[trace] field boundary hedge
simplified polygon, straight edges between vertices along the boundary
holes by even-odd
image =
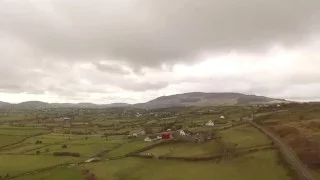
[[[1,150],[8,147],[19,144],[30,138],[31,138],[42,135],[48,134],[50,133],[40,133],[38,134],[32,135],[25,138],[23,138],[23,139],[11,144],[3,146],[0,147],[0,151]]]
[[[163,155],[158,156],[142,154],[135,154],[129,156],[134,157],[149,159],[154,159],[152,158],[163,160],[174,160],[193,161],[206,161],[221,160],[225,157],[225,153],[224,153],[216,155],[203,157],[188,157],[180,156],[182,157],[176,156],[161,156]],[[274,149],[276,148],[273,146],[265,146],[267,147],[253,148],[248,149],[240,151],[239,151],[233,154],[233,157],[239,157],[239,156],[257,152]]]

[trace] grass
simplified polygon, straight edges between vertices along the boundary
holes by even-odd
[[[226,131],[221,131],[221,135],[224,142],[229,143],[236,145],[237,148],[246,148],[259,145],[265,145],[272,142],[263,134],[256,129],[255,128],[248,125],[243,125],[237,127],[225,130]]]
[[[73,141],[81,139],[83,139],[86,137],[83,135],[71,135],[65,134],[49,133],[51,134],[42,135],[38,136],[28,139],[28,142],[33,143],[34,143],[38,140],[42,141],[43,144],[64,143],[62,142],[69,141]]]
[[[52,152],[69,152],[80,153],[81,157],[90,157],[106,149],[110,149],[111,147],[107,144],[95,144],[83,145],[79,145],[67,144],[67,148],[62,148],[62,145],[53,145],[28,152],[30,154],[36,154],[36,151],[40,151],[41,154],[45,154],[49,155],[54,153]],[[46,149],[49,149],[49,152],[46,152]]]
[[[219,163],[207,162],[191,162],[177,161],[155,160],[135,158],[129,158],[113,161],[109,161],[91,164],[87,164],[84,168],[91,169],[99,179],[106,180],[164,180],[162,179],[171,180],[183,180],[206,179],[211,179],[246,180],[257,180],[255,179],[264,180],[287,180],[292,179],[287,176],[288,172],[285,168],[277,164],[277,155],[275,151],[264,151],[255,153],[234,159],[231,161],[227,161]]]
[[[48,129],[36,128],[0,128],[0,134],[5,135],[18,135],[29,136],[42,133],[48,133],[49,131]]]
[[[0,147],[1,147],[15,143],[23,139],[25,137],[21,136],[16,136],[4,135],[0,135]]]
[[[74,168],[68,168],[65,167],[61,168],[57,168],[49,171],[43,172],[37,174],[24,176],[22,177],[16,178],[15,180],[54,180],[82,180],[83,178],[80,172],[78,171]]]
[[[152,144],[153,143],[147,142],[145,142],[142,140],[138,141],[136,141],[128,143],[125,144],[121,146],[121,147],[111,151],[104,156],[104,157],[109,158],[113,157],[122,156],[127,154],[133,151],[138,150],[142,148],[146,147]]]
[[[155,147],[155,148],[148,150],[142,153],[142,154],[151,153],[155,155],[180,156],[178,157],[194,156],[195,157],[204,156],[210,156],[218,154],[222,152],[220,145],[215,141],[210,141],[202,144],[198,144],[189,142],[184,142],[171,144],[167,144]]]
[[[44,156],[38,155],[0,155],[0,175],[10,174],[10,175],[28,171],[37,169],[51,166],[64,163],[74,162],[77,158],[65,157]]]
[[[1,151],[1,153],[10,153],[17,154],[24,153],[30,150],[42,147],[44,145],[42,144],[33,144],[22,143],[12,146],[6,148]]]

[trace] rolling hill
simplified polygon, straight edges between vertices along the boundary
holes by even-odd
[[[86,103],[79,103],[75,104],[69,103],[49,103],[38,101],[28,101],[17,104],[13,104],[5,102],[0,102],[0,109],[32,109],[55,108],[106,108],[121,107],[144,108],[148,108],[152,109],[157,108],[173,107],[182,106],[206,106],[229,105],[250,104],[273,103],[289,102],[283,99],[275,99],[263,96],[249,95],[238,93],[212,93],[194,92],[188,93],[178,94],[167,96],[162,96],[152,100],[145,103],[133,104],[133,105],[125,103],[100,104]]]
[[[188,93],[172,95],[168,96],[162,96],[148,102],[134,105],[135,107],[144,108],[162,108],[166,107],[187,106],[206,106],[227,105],[250,104],[272,103],[276,103],[287,102],[287,101],[283,99],[275,99],[263,96],[249,95],[238,93],[211,93],[195,92],[191,92],[193,93]]]

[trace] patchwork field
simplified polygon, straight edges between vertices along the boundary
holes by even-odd
[[[212,179],[221,180],[225,179],[232,180],[287,180],[292,179],[291,172],[288,167],[280,161],[279,152],[274,149],[270,150],[271,141],[262,133],[250,125],[240,125],[241,123],[246,124],[252,109],[240,106],[220,107],[181,107],[152,110],[118,109],[69,109],[29,110],[41,118],[37,120],[22,121],[0,125],[0,177],[11,177],[18,180],[147,180],[177,180]],[[173,140],[164,140],[149,142],[144,142],[145,137],[154,137],[162,133],[169,128],[173,136]],[[54,120],[56,116],[62,117],[69,116],[75,118],[67,122]],[[129,156],[139,152],[140,155],[153,154],[153,158],[147,159],[142,156]],[[215,123],[214,127],[209,127],[204,125],[209,119]],[[185,130],[190,137],[186,138],[176,133]],[[42,171],[34,171],[41,168],[51,167],[56,165],[62,165]],[[217,155],[222,156],[217,160],[205,158]],[[154,147],[143,152],[139,151],[137,151],[150,146]],[[160,160],[157,156],[165,156],[172,158]],[[137,113],[145,114],[141,117],[136,117]],[[316,178],[318,171],[313,171]],[[157,144],[166,141],[170,143]],[[50,123],[50,130],[46,128]],[[191,142],[182,142],[187,139]],[[226,118],[220,118],[222,114]],[[208,140],[206,143],[201,140]],[[20,177],[13,177],[20,174]],[[268,122],[273,122],[270,118]]]

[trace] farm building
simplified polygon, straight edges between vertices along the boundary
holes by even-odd
[[[165,133],[162,133],[161,137],[162,135],[162,139],[166,139],[166,140],[171,138],[171,134],[167,132],[163,132]]]
[[[143,140],[146,142],[152,142],[152,139],[149,137],[147,137]]]
[[[209,126],[214,126],[214,122],[211,120],[209,121],[204,125]]]
[[[147,142],[152,142],[158,140],[157,137],[158,136],[149,136],[145,138],[144,141]]]
[[[146,133],[145,130],[141,130],[138,134],[143,135],[147,134]]]
[[[141,113],[137,112],[135,116],[137,117],[141,117],[143,115]]]
[[[222,115],[221,117],[220,115],[220,119],[225,119],[225,116]]]
[[[184,130],[180,130],[179,133],[181,136],[185,136],[186,134]]]

